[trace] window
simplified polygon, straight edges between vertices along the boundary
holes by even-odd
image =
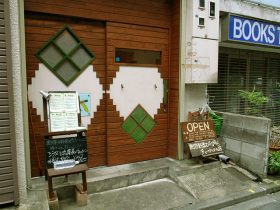
[[[205,0],[199,0],[199,8],[205,8]]]
[[[205,19],[200,17],[199,18],[199,26],[203,27],[204,25],[205,27]]]
[[[250,109],[250,105],[239,96],[239,90],[258,91],[263,93],[263,95],[269,98],[268,102],[259,108],[261,113],[259,114],[271,119],[273,125],[280,125],[280,64],[279,54],[271,53],[265,53],[243,50],[237,50],[226,48],[220,48],[218,72],[218,84],[208,84],[208,92],[210,100],[210,107],[214,110],[224,112],[228,112],[244,114]]]
[[[95,56],[79,39],[72,31],[67,25],[53,37],[49,41],[44,47],[40,49],[36,55],[39,60],[43,63],[67,86],[71,84],[82,72],[95,58]]]
[[[211,17],[215,17],[215,2],[210,2],[210,7],[209,16]]]
[[[139,50],[133,49],[116,48],[115,53],[115,62],[118,63],[140,64],[160,65],[161,63],[161,52],[159,51]]]

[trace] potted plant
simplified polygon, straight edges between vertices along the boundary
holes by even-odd
[[[272,175],[277,174],[280,172],[280,151],[275,151],[277,152],[271,152],[269,153],[268,164],[268,174]]]
[[[261,91],[255,91],[255,86],[253,90],[254,91],[243,90],[239,90],[239,96],[243,99],[248,103],[248,106],[245,111],[247,115],[262,116],[262,114],[261,107],[267,103],[269,99],[266,95],[265,97]]]

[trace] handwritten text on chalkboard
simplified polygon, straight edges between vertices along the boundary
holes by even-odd
[[[56,139],[45,139],[45,158],[46,166],[47,168],[51,168],[53,167],[53,163],[54,161],[67,160],[72,159],[76,161],[79,161],[79,163],[86,163],[88,158],[87,153],[87,148],[86,137],[80,136],[79,137],[75,137]]]
[[[192,157],[203,156],[208,156],[216,154],[218,154],[222,153],[222,148],[219,141],[216,139],[208,139],[210,140],[197,141],[189,143],[188,143],[192,156]]]

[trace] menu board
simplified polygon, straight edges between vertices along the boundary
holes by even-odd
[[[49,132],[58,132],[65,131],[76,130],[79,125],[78,124],[78,115],[80,111],[79,106],[79,102],[78,93],[74,91],[69,91],[67,92],[47,92],[51,95],[48,104],[48,114]]]

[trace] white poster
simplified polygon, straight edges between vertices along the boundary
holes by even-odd
[[[62,113],[50,113],[50,125],[51,129],[50,130],[51,132],[64,131],[65,129],[65,115],[62,111]]]
[[[79,125],[78,119],[79,109],[79,102],[78,93],[73,91],[74,92],[48,92],[51,94],[49,102],[49,108],[48,112],[50,121],[49,122],[49,132],[54,132],[76,130]]]
[[[64,110],[64,94],[62,93],[51,93],[51,96],[49,101],[50,113],[55,112],[63,112]]]

